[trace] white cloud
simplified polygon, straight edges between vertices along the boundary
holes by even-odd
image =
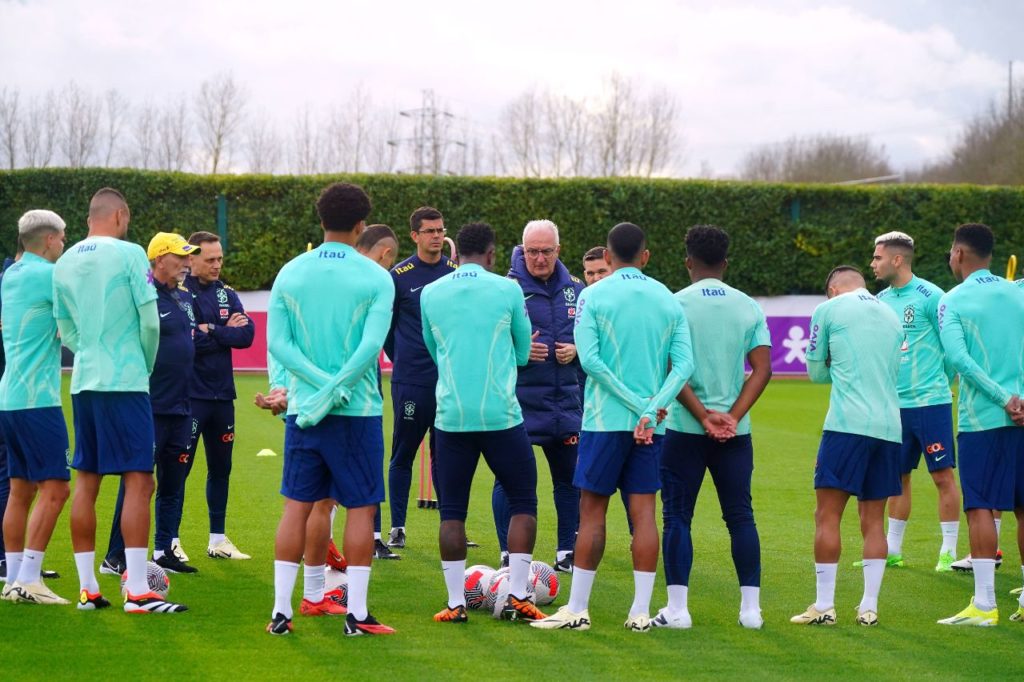
[[[796,0],[780,3],[707,3],[652,0],[637,3],[525,0],[515,4],[436,0],[432,3],[327,3],[302,0],[266,5],[238,0],[157,2],[45,0],[21,3],[0,2],[0,83],[37,94],[72,79],[97,91],[115,86],[136,102],[193,92],[203,78],[229,70],[249,88],[255,109],[266,109],[284,126],[303,102],[324,107],[341,102],[357,83],[365,84],[378,102],[413,108],[422,88],[433,88],[453,109],[472,118],[478,131],[488,131],[502,105],[532,85],[578,96],[599,93],[603,78],[613,71],[674,91],[682,106],[688,160],[684,171],[695,173],[704,159],[718,172],[731,172],[742,155],[754,146],[798,134],[829,131],[870,135],[887,146],[897,165],[913,164],[942,152],[960,124],[1002,88],[1005,68],[991,57],[963,48],[949,26],[902,29],[849,7]]]

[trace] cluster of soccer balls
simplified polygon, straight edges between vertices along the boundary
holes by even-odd
[[[467,569],[465,575],[465,596],[467,608],[490,611],[495,618],[499,618],[503,607],[509,595],[509,567],[496,570],[484,565],[474,565]],[[552,567],[540,561],[532,561],[527,586],[528,598],[539,606],[550,604],[557,598],[560,586],[558,575]]]

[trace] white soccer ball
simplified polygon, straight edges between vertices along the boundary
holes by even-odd
[[[541,561],[532,561],[530,570],[529,585],[534,589],[534,601],[539,606],[550,604],[556,599],[559,593],[560,585],[558,574],[552,567]]]
[[[506,567],[496,571],[491,575],[485,595],[485,598],[481,608],[485,610],[493,611],[498,597],[498,591],[502,582],[506,581],[510,569]],[[504,599],[502,599],[499,608],[504,605]],[[505,593],[505,597],[507,597],[507,584],[506,582]]]
[[[491,608],[492,616],[497,619],[501,619],[501,614],[509,595],[509,575],[498,573],[489,588],[489,598],[494,600]]]
[[[340,603],[347,606],[348,588],[347,573],[330,568],[327,568],[325,572],[325,594],[335,591],[340,592]]]
[[[468,609],[478,609],[483,606],[486,600],[486,594],[489,587],[491,578],[494,573],[493,569],[484,565],[475,565],[466,569],[464,587],[466,604]]]
[[[147,564],[147,584],[150,591],[155,593],[161,598],[165,600],[169,592],[170,584],[169,577],[162,567],[150,560]],[[127,571],[121,575],[121,592],[122,596],[126,595]]]

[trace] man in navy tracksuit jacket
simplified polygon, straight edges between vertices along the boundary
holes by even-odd
[[[248,559],[224,534],[235,426],[234,403],[236,394],[233,376],[232,348],[249,348],[254,341],[255,325],[247,316],[236,292],[219,280],[224,252],[218,237],[210,232],[197,232],[190,236],[189,243],[201,247],[199,255],[190,257],[191,274],[185,278],[185,285],[193,295],[193,307],[196,316],[195,359],[191,389],[192,427],[188,466],[190,472],[200,437],[204,440],[208,471],[206,490],[210,524],[210,537],[207,553],[211,558]]]
[[[153,264],[153,284],[156,289],[160,329],[159,345],[149,384],[150,401],[153,415],[155,443],[154,458],[156,473],[154,561],[170,573],[196,573],[197,569],[180,560],[171,550],[172,537],[180,522],[180,500],[183,494],[190,458],[188,452],[191,435],[190,386],[195,353],[194,343],[195,323],[191,293],[177,281],[187,261],[185,256],[200,251],[179,235],[159,232],[150,243],[147,254]],[[101,573],[119,573],[124,565],[124,546],[120,521],[124,495],[123,482],[119,491],[106,559],[101,567]]]
[[[517,281],[522,287],[534,336],[530,362],[519,369],[516,392],[531,442],[543,449],[551,471],[557,520],[557,540],[556,568],[571,571],[572,555],[579,516],[579,493],[572,483],[577,456],[577,447],[582,415],[582,393],[579,381],[580,368],[575,349],[573,332],[578,298],[585,284],[572,275],[558,258],[558,233],[555,224],[545,220],[528,222],[523,237],[523,245],[514,250],[508,277]],[[499,543],[504,559],[510,514],[504,491],[496,481],[492,497],[492,502]]]
[[[388,492],[392,526],[387,546],[400,548],[405,546],[405,524],[413,463],[420,444],[429,428],[431,460],[433,466],[434,437],[433,426],[436,409],[435,391],[438,378],[437,368],[427,350],[423,338],[420,309],[420,297],[425,286],[452,272],[458,265],[442,253],[445,231],[442,214],[429,206],[416,209],[410,219],[411,236],[417,247],[415,254],[395,266],[391,271],[395,287],[395,299],[392,325],[384,349],[393,362],[391,388],[394,419],[393,440],[388,479]]]

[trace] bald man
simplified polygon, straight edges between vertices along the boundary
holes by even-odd
[[[840,552],[840,523],[850,496],[857,496],[863,542],[864,594],[858,609],[857,624],[868,626],[877,624],[878,596],[885,568],[887,547],[884,529],[884,511],[887,498],[901,493],[899,460],[902,434],[897,385],[903,330],[895,313],[866,290],[864,277],[852,266],[839,266],[830,273],[826,281],[827,300],[816,308],[811,319],[811,335],[806,357],[809,376],[814,383],[831,383],[830,404],[817,457],[814,479],[816,498],[814,551],[817,587],[817,600],[803,613],[793,617],[790,622],[808,625],[834,625],[836,621],[834,602],[836,575]]]
[[[114,189],[102,188],[93,197],[89,206],[87,238],[71,247],[57,262],[53,273],[54,313],[63,344],[75,353],[71,387],[76,442],[72,466],[77,472],[71,514],[72,541],[80,582],[78,609],[93,610],[111,605],[101,594],[95,574],[96,499],[104,475],[120,475],[124,481],[125,495],[121,528],[126,546],[126,592],[123,610],[129,613],[175,613],[187,610],[185,606],[165,601],[148,587],[146,562],[150,521],[150,500],[154,491],[154,426],[149,393],[149,377],[154,367],[160,333],[157,299],[146,254],[139,245],[125,241],[131,215],[124,197]]]

